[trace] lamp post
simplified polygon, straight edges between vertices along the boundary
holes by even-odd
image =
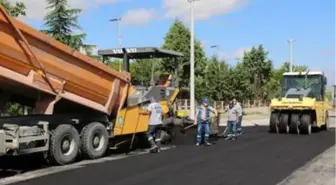
[[[189,1],[191,7],[190,18],[190,112],[189,117],[192,119],[196,118],[195,117],[195,75],[195,71],[194,66],[195,68],[194,53],[194,1],[197,1],[195,0],[188,0],[188,3]]]
[[[290,48],[290,72],[294,71],[293,70],[293,45],[292,47],[294,41],[295,43],[295,40],[291,39],[289,39],[288,41]]]
[[[220,46],[218,45],[214,45],[209,48],[217,48],[217,54],[216,52],[218,62],[220,60],[219,53]]]
[[[122,43],[121,28],[121,21],[122,21],[121,17],[118,18],[110,19],[110,22],[117,22],[118,26],[118,37],[119,47],[122,48]],[[121,71],[121,62],[119,65],[119,71]]]

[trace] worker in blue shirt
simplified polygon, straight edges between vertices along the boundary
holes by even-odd
[[[196,113],[195,120],[194,124],[197,125],[197,139],[196,146],[199,146],[201,143],[203,131],[205,132],[204,137],[204,139],[205,145],[209,146],[212,144],[209,142],[210,128],[210,118],[211,120],[210,113],[213,112],[217,117],[217,110],[212,107],[208,105],[209,102],[207,98],[203,98],[202,101],[202,105],[198,107],[197,108]]]

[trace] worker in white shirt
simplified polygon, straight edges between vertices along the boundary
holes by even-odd
[[[237,135],[241,135],[242,133],[242,123],[243,111],[240,101],[239,103],[235,97],[234,96],[232,100],[234,105],[237,109],[238,113],[238,119],[236,127],[236,131]]]

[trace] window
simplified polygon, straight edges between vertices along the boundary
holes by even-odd
[[[289,89],[294,88],[311,88],[311,92],[309,96],[310,97],[319,99],[323,98],[324,94],[323,92],[324,90],[323,82],[322,79],[323,79],[321,75],[308,75],[306,81],[305,75],[287,75],[283,77],[282,84],[282,96],[285,96],[286,93]]]

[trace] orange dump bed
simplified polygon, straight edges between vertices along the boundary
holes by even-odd
[[[36,92],[44,93],[54,98],[53,102],[62,99],[66,99],[107,114],[115,112],[124,104],[130,84],[130,73],[115,71],[107,66],[55,40],[51,37],[46,35],[11,17],[5,12],[4,8],[0,5],[0,90],[3,92],[9,92],[35,99],[37,100]]]

